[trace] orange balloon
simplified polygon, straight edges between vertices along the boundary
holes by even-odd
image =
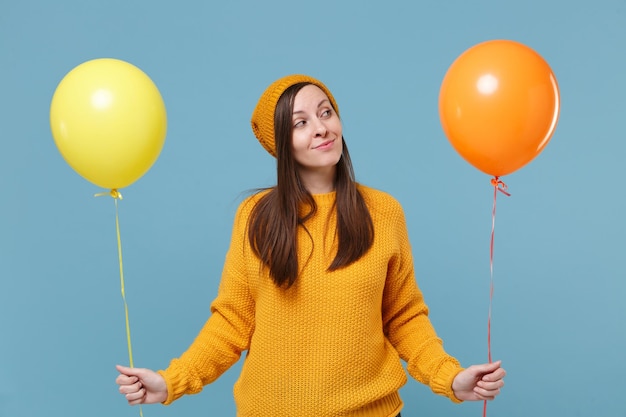
[[[560,100],[558,84],[550,67],[540,55],[530,48],[520,43],[508,40],[494,40],[481,43],[468,49],[455,60],[448,70],[441,85],[439,97],[439,113],[444,132],[455,150],[468,162],[478,169],[492,176],[502,176],[518,170],[542,152],[554,133],[559,116]]]

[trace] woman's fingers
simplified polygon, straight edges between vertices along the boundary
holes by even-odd
[[[118,385],[130,385],[135,383],[139,381],[138,377],[136,376],[130,376],[122,374],[121,374],[119,375],[118,375],[115,381]]]
[[[120,394],[132,394],[137,392],[144,388],[140,381],[137,381],[131,384],[124,384],[120,385],[119,390]]]
[[[493,382],[482,380],[477,382],[476,386],[474,389],[474,393],[484,400],[493,400],[496,396],[500,394],[500,389],[504,386],[504,382],[502,379],[498,379]]]
[[[145,389],[143,387],[138,390],[138,391],[131,393],[126,394],[125,397],[129,404],[131,405],[142,404],[144,401],[146,393]]]

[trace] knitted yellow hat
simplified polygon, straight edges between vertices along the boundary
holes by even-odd
[[[276,150],[274,124],[275,109],[278,101],[286,89],[293,85],[304,82],[313,84],[321,88],[331,102],[335,111],[339,114],[337,103],[331,93],[324,84],[314,78],[306,75],[294,74],[279,79],[270,85],[261,96],[252,114],[251,123],[254,134],[261,144],[272,156],[276,157]]]

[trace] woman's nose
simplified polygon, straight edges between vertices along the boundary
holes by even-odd
[[[318,120],[315,126],[315,136],[318,137],[322,137],[326,135],[327,131],[327,129],[324,123],[323,122]]]

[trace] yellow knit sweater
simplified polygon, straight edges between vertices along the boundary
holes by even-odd
[[[336,214],[334,206],[335,193],[314,195],[319,211],[305,224],[308,231],[300,230],[298,237],[298,252],[301,271],[295,284],[287,290],[276,287],[257,257],[253,254],[247,239],[246,227],[250,212],[258,196],[252,196],[241,204],[236,214],[230,248],[227,254],[218,294],[211,307],[212,314],[191,346],[180,358],[173,360],[165,371],[159,371],[165,378],[168,390],[167,405],[185,394],[196,393],[223,373],[247,351],[241,374],[235,385],[234,392],[238,417],[256,417],[395,416],[403,406],[397,390],[407,382],[401,359],[406,361],[408,372],[419,381],[430,386],[433,391],[457,402],[451,389],[452,380],[462,369],[456,359],[446,354],[428,318],[428,309],[415,281],[413,263],[403,210],[397,201],[387,194],[364,186],[359,186],[371,213],[375,229],[374,244],[365,256],[348,267],[332,272],[327,270],[336,252]]]

